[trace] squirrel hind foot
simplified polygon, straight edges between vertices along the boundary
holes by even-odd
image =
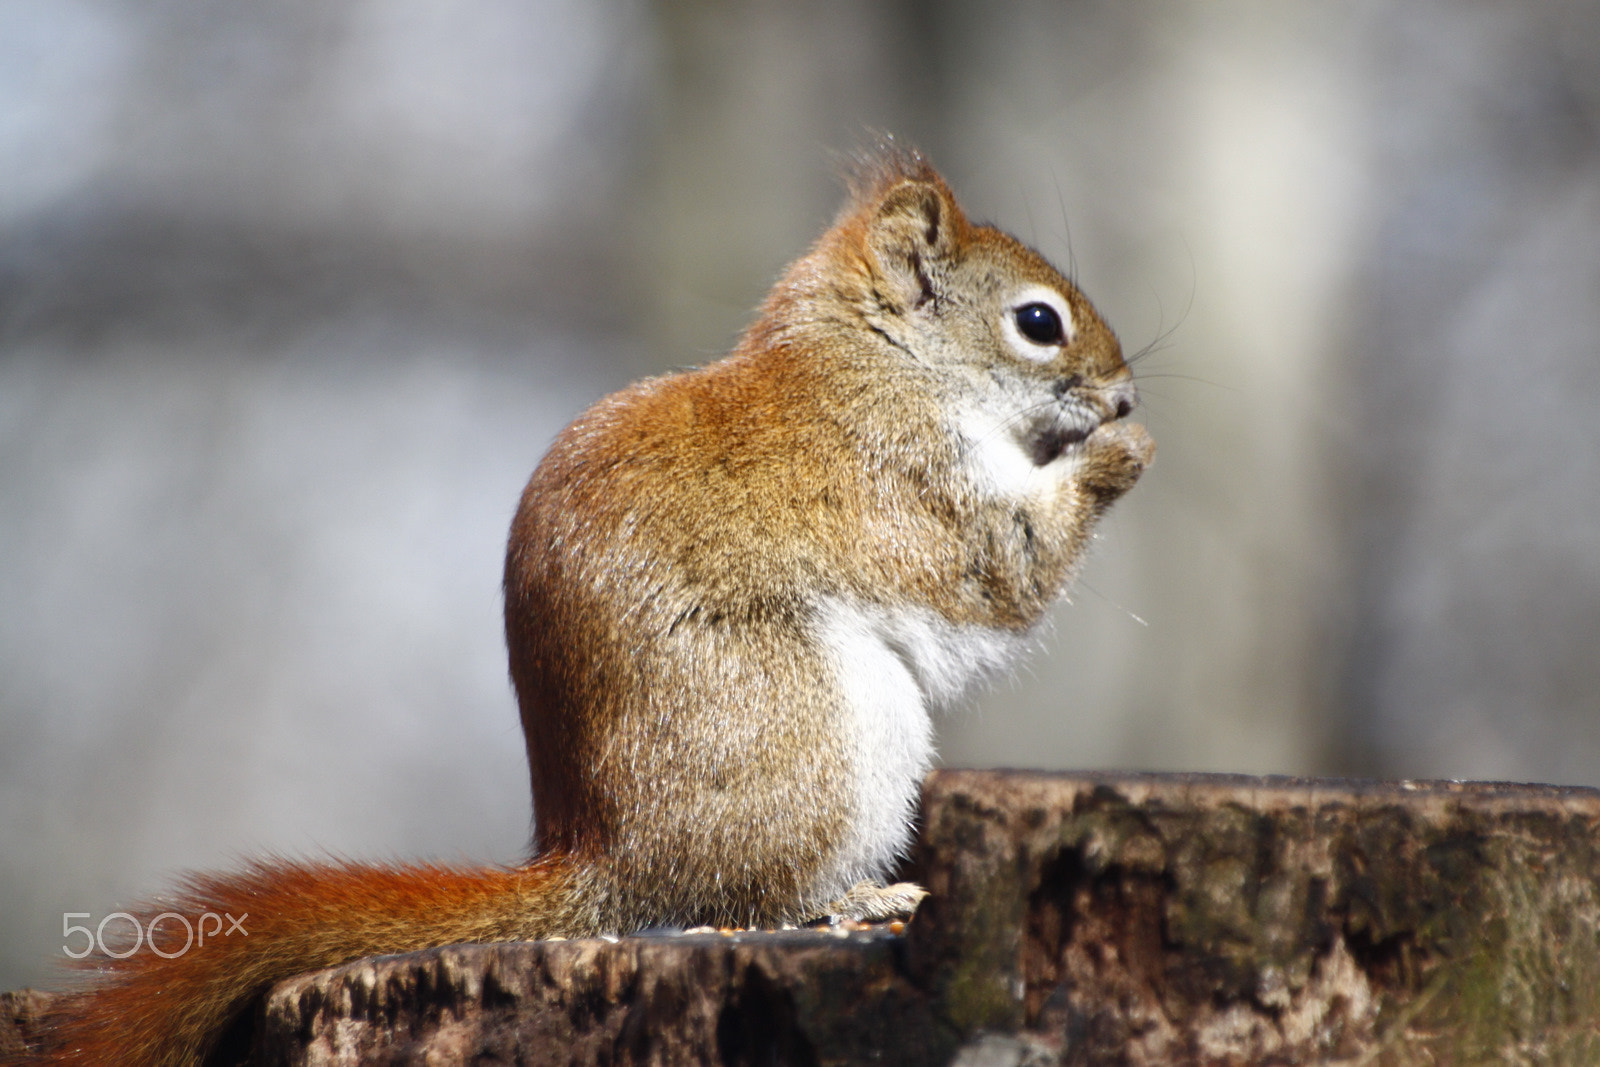
[[[822,917],[833,922],[875,922],[911,918],[921,901],[929,895],[921,886],[906,882],[885,886],[874,881],[863,881],[857,883],[839,899],[828,904]]]

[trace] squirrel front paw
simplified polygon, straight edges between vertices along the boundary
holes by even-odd
[[[1101,425],[1088,438],[1078,477],[1078,482],[1099,506],[1107,506],[1126,492],[1154,460],[1156,444],[1141,424],[1117,421]]]
[[[920,903],[928,894],[925,889],[912,883],[897,883],[885,886],[873,881],[863,881],[856,884],[841,898],[827,905],[823,918],[836,922],[844,921],[865,922],[910,918]]]

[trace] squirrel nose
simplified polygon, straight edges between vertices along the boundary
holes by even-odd
[[[1131,378],[1125,378],[1113,384],[1105,390],[1105,399],[1109,408],[1113,411],[1112,421],[1121,419],[1129,415],[1138,404],[1137,390]]]
[[[1092,387],[1087,390],[1100,407],[1107,421],[1116,421],[1129,415],[1138,404],[1137,390],[1130,376],[1124,377],[1106,386]],[[1084,387],[1083,375],[1073,374],[1054,383],[1052,390],[1057,399],[1065,400],[1071,392]]]

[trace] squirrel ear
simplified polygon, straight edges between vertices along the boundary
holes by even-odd
[[[937,297],[940,283],[940,263],[950,257],[954,249],[957,209],[948,193],[934,182],[911,180],[894,185],[877,203],[867,230],[867,244],[884,292],[898,312],[917,307]]]

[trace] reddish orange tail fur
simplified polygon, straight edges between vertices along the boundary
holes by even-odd
[[[239,874],[196,876],[175,897],[131,913],[151,938],[123,960],[102,954],[85,962],[94,972],[86,987],[63,996],[47,1017],[38,1064],[155,1067],[199,1064],[266,988],[281,979],[369,955],[406,952],[448,943],[538,938],[560,933],[572,869],[559,858],[545,858],[523,868],[458,868],[428,865],[389,866],[336,863],[253,864]]]

